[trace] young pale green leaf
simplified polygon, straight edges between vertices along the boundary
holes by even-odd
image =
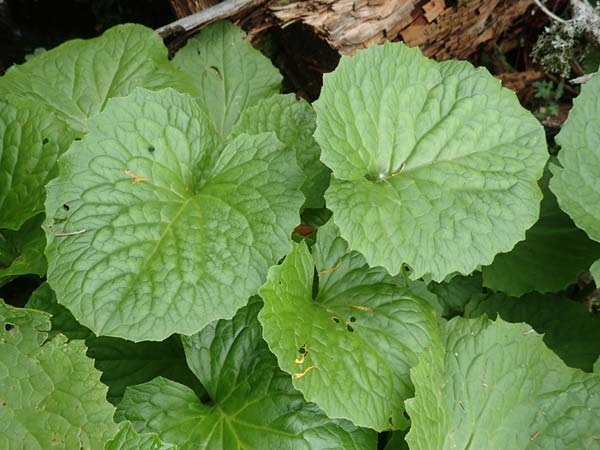
[[[560,165],[551,165],[553,176],[550,182],[550,188],[557,198],[560,206],[573,220],[577,226],[584,230],[592,239],[600,242],[600,75],[596,74],[586,83],[582,85],[581,93],[573,102],[573,107],[560,132],[556,137],[556,141],[561,147],[558,157]]]
[[[281,265],[270,269],[267,282],[259,291],[265,303],[259,317],[264,329],[264,337],[277,357],[280,368],[293,375],[294,386],[302,392],[307,400],[317,403],[329,416],[348,419],[357,425],[370,427],[378,431],[405,428],[408,424],[404,414],[403,402],[413,394],[409,371],[417,362],[418,353],[431,342],[431,335],[437,331],[436,317],[433,309],[410,288],[399,286],[383,268],[369,268],[361,255],[356,252],[348,253],[332,222],[319,229],[314,260],[305,243],[297,244]],[[314,264],[319,272],[318,293],[313,295]]]
[[[506,89],[484,69],[476,69],[468,63],[452,61],[440,63],[425,58],[417,48],[410,49],[400,43],[388,43],[357,52],[353,57],[343,57],[334,73],[325,75],[321,96],[314,106],[317,113],[316,139],[322,150],[321,160],[333,170],[332,182],[325,196],[328,207],[334,212],[335,221],[351,248],[362,253],[370,266],[383,266],[393,274],[399,273],[404,263],[411,267],[413,279],[428,275],[437,282],[454,272],[468,274],[482,264],[490,264],[497,253],[510,250],[537,220],[541,194],[536,182],[541,177],[547,154],[543,127],[529,112],[520,106],[514,93]]]
[[[495,323],[484,317],[477,319],[455,318],[444,326],[443,341],[422,353],[419,365],[410,372],[416,391],[415,397],[407,401],[407,409],[413,424],[407,438],[411,450],[452,449],[461,450],[471,449],[486,450],[556,449],[573,450],[597,448],[600,432],[600,376],[569,368],[543,344],[541,336],[537,334],[527,324],[510,324],[498,319]]]
[[[465,307],[465,317],[477,317],[484,314],[493,319],[498,315],[504,320],[512,323],[525,322],[532,326],[538,333],[543,334],[544,343],[560,357],[567,365],[590,372],[594,363],[600,354],[600,317],[589,312],[585,306],[560,295],[529,294],[519,298],[509,297],[503,294],[494,294],[487,297],[474,298]]]
[[[256,134],[273,131],[281,142],[295,151],[297,160],[307,178],[301,188],[306,198],[303,208],[322,208],[324,204],[323,195],[329,183],[330,170],[319,161],[320,149],[313,137],[316,124],[314,111],[308,103],[302,99],[298,100],[292,93],[287,95],[274,95],[261,101],[256,105],[246,109],[233,129],[231,135],[236,136],[243,133]]]
[[[19,101],[9,102],[0,99],[0,172],[0,228],[17,230],[29,219],[43,211],[45,192],[44,188],[48,181],[55,177],[57,172],[56,161],[59,155],[67,149],[75,135],[53,114],[40,105],[28,107],[28,102]]]
[[[138,431],[158,433],[164,441],[176,444],[182,449],[238,450],[246,449],[345,450],[376,449],[376,436],[373,432],[359,429],[347,422],[329,419],[313,404],[306,403],[299,392],[294,390],[288,376],[281,372],[261,336],[261,328],[256,315],[261,306],[259,301],[251,300],[249,305],[239,310],[232,320],[213,322],[198,334],[183,339],[189,365],[209,392],[211,404],[203,404],[190,389],[160,377],[149,383],[127,389],[124,399],[118,406],[117,418],[130,420]]]
[[[532,291],[542,292],[557,292],[576,282],[579,275],[588,269],[589,265],[600,257],[600,244],[589,240],[586,234],[575,225],[568,215],[561,210],[553,193],[547,187],[549,176],[542,179],[542,189],[544,196],[541,205],[540,219],[526,234],[526,239],[516,245],[510,253],[497,255],[492,265],[482,268],[484,285],[494,290],[498,290],[514,296],[519,296]]]
[[[119,430],[119,431],[113,439],[107,443],[105,450],[178,450],[177,446],[170,444],[166,444],[162,442],[156,433],[143,433],[139,434],[135,431],[130,422],[123,422]]]
[[[178,51],[172,62],[193,77],[195,91],[194,96],[198,103],[211,119],[217,131],[223,136],[227,136],[243,110],[257,103],[264,98],[279,92],[282,78],[280,74],[270,61],[244,39],[245,33],[230,22],[222,21],[207,26],[200,33],[189,40],[184,48]]]
[[[28,302],[27,307],[44,311],[52,314],[50,336],[60,333],[64,334],[69,339],[84,339],[88,348],[87,355],[95,361],[95,367],[102,372],[101,381],[109,387],[107,398],[111,403],[116,404],[121,400],[127,386],[131,386],[149,381],[158,376],[162,376],[182,383],[193,388],[200,395],[204,395],[204,390],[186,364],[185,356],[180,340],[178,336],[172,336],[161,342],[142,342],[136,343],[122,339],[106,337],[96,337],[90,330],[78,323],[69,311],[63,306],[57,303],[55,296],[47,283],[43,283],[32,295]]]
[[[115,409],[106,401],[106,387],[99,381],[100,373],[94,369],[92,360],[85,356],[86,347],[82,341],[67,342],[65,337],[61,335],[45,342],[50,325],[49,315],[39,311],[11,307],[0,300],[0,398],[0,448],[11,450],[16,449],[46,450],[51,448],[74,449],[103,449],[105,441],[115,434],[116,428],[112,418]]]
[[[102,110],[110,97],[126,95],[138,86],[154,89],[172,87],[184,91],[191,87],[191,79],[168,62],[168,52],[159,35],[152,30],[141,25],[127,24],[113,27],[97,38],[86,40],[71,40],[53,49],[38,55],[22,65],[11,67],[0,80],[0,96],[16,97],[29,99],[33,103],[40,103],[44,105],[72,128],[83,134],[88,131],[88,119]]]
[[[45,238],[41,225],[44,219],[43,215],[39,215],[29,220],[23,225],[19,231],[5,230],[0,230],[0,286],[6,283],[16,276],[20,275],[33,274],[41,276],[45,274],[47,266],[44,254]]]
[[[215,319],[232,316],[263,283],[268,268],[286,254],[290,247],[289,234],[298,221],[298,211],[304,200],[299,188],[303,180],[292,151],[285,148],[272,134],[241,135],[220,151],[216,134],[204,114],[189,96],[170,90],[155,92],[139,89],[128,97],[111,99],[104,112],[92,119],[90,133],[81,141],[74,144],[61,160],[61,175],[49,184],[47,204],[48,280],[60,303],[69,308],[77,320],[99,335],[108,335],[133,340],[161,340],[174,333],[193,334]]]

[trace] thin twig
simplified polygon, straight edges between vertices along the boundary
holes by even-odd
[[[164,38],[169,37],[173,35],[182,33],[186,35],[190,35],[195,31],[208,24],[216,21],[222,19],[238,14],[247,9],[257,7],[266,2],[268,0],[225,0],[225,1],[186,17],[180,19],[157,29],[157,33]]]
[[[559,17],[551,11],[543,4],[541,0],[533,0],[536,5],[548,16],[552,19],[560,23],[564,24],[568,23],[568,21]]]

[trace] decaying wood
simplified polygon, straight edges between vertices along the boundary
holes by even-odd
[[[197,12],[208,8],[216,4],[218,2],[215,0],[189,0],[181,1],[175,0],[171,2],[171,7],[176,16],[180,18],[189,16]]]
[[[521,72],[505,73],[496,76],[502,81],[502,85],[518,93],[529,87],[531,84],[533,82],[544,78],[545,74],[544,72],[536,70],[529,70]]]
[[[534,0],[459,0],[451,3],[447,0],[304,0],[300,1],[268,0],[263,5],[231,13],[228,17],[240,24],[253,36],[257,32],[273,26],[287,27],[295,23],[301,23],[309,27],[342,54],[351,54],[358,49],[389,40],[402,40],[411,46],[419,46],[426,55],[439,59],[456,58],[467,58],[484,45],[494,44],[499,37],[515,23],[516,19],[526,13]],[[191,9],[197,0],[170,0],[172,4],[188,3]],[[226,0],[207,11],[233,1]],[[204,25],[196,20],[193,27],[198,28]]]

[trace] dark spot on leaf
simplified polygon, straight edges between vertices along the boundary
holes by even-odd
[[[62,207],[65,211],[69,211],[70,208],[68,204],[63,204]]]
[[[356,322],[356,317],[354,316],[350,316],[349,320],[351,321],[349,322]]]
[[[49,141],[49,139],[48,138],[44,138],[42,142],[43,145],[46,145]]]
[[[301,354],[305,354],[306,353],[306,349],[304,345],[303,346],[299,348],[298,352]]]
[[[6,323],[4,326],[5,331],[9,331],[13,329],[14,327],[14,325],[9,323]]]
[[[219,70],[216,66],[210,66],[210,68],[214,70],[219,78],[220,79],[222,80],[223,79],[221,74]]]
[[[333,322],[338,323],[341,321],[336,317],[332,317]]]
[[[156,150],[154,146],[149,146],[147,150],[148,150],[148,152],[152,153]]]
[[[278,285],[282,285],[283,284],[282,281],[278,281]]]
[[[82,139],[78,137],[77,137],[73,139],[76,141],[80,141]]]
[[[354,328],[349,324],[348,323],[346,327],[347,331],[352,332],[354,331]]]

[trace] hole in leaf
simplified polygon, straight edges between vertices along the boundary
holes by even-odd
[[[347,331],[352,332],[354,331],[354,328],[349,324],[348,323],[346,327]]]
[[[68,204],[63,204],[62,207],[65,211],[69,211],[70,208]]]
[[[303,346],[299,348],[298,352],[301,354],[305,354],[306,353],[306,349],[304,345]]]
[[[220,79],[222,80],[223,79],[221,74],[219,70],[216,66],[210,66],[211,69],[214,70],[219,78]]]
[[[349,322],[356,322],[356,317],[354,316],[350,316],[349,320],[351,321]]]
[[[49,140],[48,138],[44,138],[42,142],[42,145],[46,145],[49,141]]]
[[[338,323],[340,322],[339,318],[335,317],[332,317],[333,322]]]
[[[156,150],[154,146],[150,146],[147,148],[148,152],[152,153]]]
[[[4,326],[5,331],[9,331],[13,329],[14,327],[14,325],[9,323],[6,323]]]

